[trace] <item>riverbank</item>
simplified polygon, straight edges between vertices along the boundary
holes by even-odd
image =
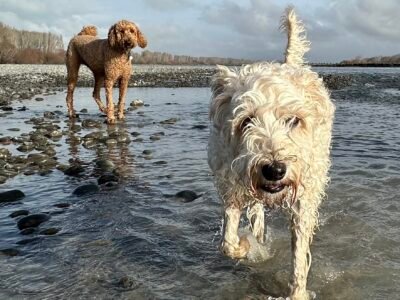
[[[39,94],[50,94],[55,92],[64,90],[66,87],[66,75],[67,73],[65,65],[1,65],[0,72],[0,105],[7,105],[13,100],[17,100],[30,99]],[[169,88],[190,87],[207,87],[210,85],[211,77],[216,73],[216,66],[172,66],[150,65],[135,65],[133,69],[133,74],[129,82],[129,87],[165,87]],[[338,74],[324,74],[324,79],[329,89],[337,89],[342,88],[351,84],[352,80],[350,75]],[[77,87],[93,87],[94,83],[93,75],[89,69],[81,66]]]

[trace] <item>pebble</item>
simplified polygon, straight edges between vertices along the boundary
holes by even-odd
[[[96,166],[102,170],[105,171],[113,171],[111,170],[115,169],[115,165],[111,160],[105,159],[99,159],[97,160],[96,161]]]
[[[10,257],[16,256],[20,254],[20,251],[18,249],[12,248],[5,248],[7,249],[2,249],[1,248],[0,253],[7,256],[12,256]]]
[[[44,235],[52,235],[56,234],[61,230],[58,228],[47,228],[49,229],[45,229],[39,232],[39,234]]]
[[[141,100],[138,99],[134,100],[130,103],[130,106],[138,107],[139,106],[143,106],[144,104],[145,103]]]
[[[145,149],[147,150],[143,150],[142,153],[142,154],[147,155],[151,155],[153,153],[152,150]]]
[[[58,204],[54,204],[53,206],[59,208],[66,208],[70,207],[70,203],[56,203]]]
[[[79,197],[85,195],[97,193],[99,190],[99,189],[98,185],[94,184],[86,184],[78,187],[71,193],[74,195]]]
[[[152,163],[154,164],[152,165],[165,165],[169,163],[166,161],[157,161]]]
[[[104,174],[98,178],[98,184],[100,185],[104,184],[108,182],[118,182],[119,180],[120,179],[116,176],[112,174]]]
[[[191,202],[198,198],[200,196],[195,193],[195,192],[188,190],[184,190],[175,194],[175,197],[180,199],[182,202],[186,203]]]
[[[47,214],[41,213],[37,214],[35,214],[29,215],[20,219],[17,224],[18,228],[21,230],[26,229],[24,228],[36,227],[40,225],[42,223],[49,220],[50,218],[51,217]]]
[[[192,126],[192,129],[198,129],[201,130],[206,129],[209,127],[207,125],[203,125],[199,124],[200,125],[196,125]]]
[[[20,232],[20,234],[24,235],[28,235],[33,233],[35,232],[35,228],[30,227],[28,228],[22,229]]]
[[[164,120],[159,123],[162,124],[167,124],[171,125],[176,123],[178,120],[178,118],[169,118],[171,119]]]
[[[64,171],[65,176],[66,175],[71,176],[78,176],[86,170],[81,166],[77,165],[73,165],[69,167]]]
[[[21,199],[25,197],[25,195],[22,191],[15,189],[17,190],[11,190],[3,192],[0,193],[0,203],[13,202]]]
[[[19,210],[15,211],[9,215],[11,218],[15,218],[19,216],[24,216],[29,215],[29,211],[27,210]]]
[[[133,132],[130,134],[134,137],[136,137],[140,135],[140,133],[138,132]],[[0,139],[0,144],[1,142],[1,137]]]

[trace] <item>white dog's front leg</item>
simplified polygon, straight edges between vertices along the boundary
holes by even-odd
[[[300,199],[297,204],[297,211],[292,216],[291,231],[292,229],[292,252],[293,262],[292,260],[293,269],[290,300],[305,300],[312,299],[306,289],[308,273],[311,265],[311,257],[310,246],[314,229],[316,222],[316,216],[312,212],[312,208],[303,206]]]
[[[237,208],[231,207],[225,208],[223,237],[221,245],[221,251],[226,255],[232,258],[236,259],[245,258],[250,248],[250,244],[245,236],[239,238],[238,233],[239,221],[240,223],[241,210]]]
[[[252,232],[253,234],[256,238],[259,243],[264,243],[264,225],[265,227],[264,220],[264,206],[260,203],[257,202],[247,209],[247,217],[251,225]]]

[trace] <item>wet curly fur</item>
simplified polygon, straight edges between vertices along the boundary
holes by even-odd
[[[138,45],[142,48],[147,47],[147,40],[138,27],[133,23],[125,20],[121,20],[109,28],[108,39],[97,39],[97,28],[94,26],[86,26],[75,36],[70,40],[66,54],[67,77],[68,85],[67,95],[66,99],[69,117],[71,118],[75,117],[73,105],[73,93],[77,82],[79,69],[81,64],[86,65],[93,73],[95,80],[95,86],[93,92],[93,96],[100,110],[107,114],[107,122],[112,124],[115,120],[114,111],[114,104],[112,98],[112,89],[116,81],[119,83],[119,98],[117,110],[117,115],[118,119],[123,119],[124,115],[125,97],[129,79],[131,75],[132,68],[131,61],[129,57],[130,50]],[[106,108],[103,104],[100,98],[100,89],[104,85],[106,93]]]
[[[304,64],[303,54],[309,50],[309,43],[305,37],[303,25],[297,18],[292,7],[288,7],[281,21],[281,28],[287,32],[288,40],[284,63],[258,63],[244,66],[239,70],[234,70],[221,66],[212,83],[213,94],[210,109],[211,128],[208,151],[209,164],[215,176],[216,186],[224,205],[224,223],[221,249],[224,254],[236,259],[246,258],[252,248],[246,236],[239,237],[238,230],[242,210],[247,208],[247,214],[253,234],[259,243],[264,243],[264,206],[271,208],[281,207],[289,213],[291,220],[292,244],[292,273],[290,299],[295,300],[309,299],[309,294],[306,289],[307,278],[311,263],[310,246],[315,228],[318,223],[318,208],[325,195],[324,191],[329,179],[327,174],[331,163],[329,158],[334,106],[320,77]]]

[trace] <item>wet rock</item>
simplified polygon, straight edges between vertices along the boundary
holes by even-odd
[[[147,150],[143,150],[142,153],[144,155],[151,155],[153,152],[151,150],[145,149]]]
[[[112,174],[104,174],[98,178],[98,184],[100,185],[104,184],[108,182],[118,182],[119,180],[119,179],[116,175]]]
[[[18,249],[12,248],[5,248],[7,249],[2,249],[1,248],[0,253],[7,256],[12,256],[10,257],[16,256],[20,254],[20,251]]]
[[[134,137],[136,137],[140,135],[140,133],[138,132],[133,132],[130,134]],[[1,140],[0,138],[0,142],[1,144]]]
[[[73,165],[69,167],[64,171],[65,176],[66,175],[71,176],[80,176],[85,170],[82,166],[78,165]]]
[[[53,119],[55,119],[57,116],[54,112],[46,111],[43,113],[44,118]]]
[[[80,110],[80,113],[88,113],[88,110],[85,108],[84,108]]]
[[[171,119],[164,120],[159,123],[161,124],[165,124],[163,125],[167,124],[171,125],[176,123],[178,120],[178,118],[169,118]]]
[[[84,120],[83,120],[81,124],[83,128],[101,128],[102,124],[100,121],[98,121],[90,119],[86,119]]]
[[[12,143],[12,138],[9,136],[3,136],[5,137],[0,137],[0,144],[4,145],[8,145]]]
[[[114,139],[110,138],[112,139],[108,139],[104,142],[108,145],[116,145],[118,143],[116,139]]]
[[[52,139],[56,139],[61,138],[63,134],[62,131],[58,130],[52,130],[45,134],[45,136]]]
[[[21,130],[18,128],[9,128],[6,130],[16,132]]]
[[[36,237],[33,238],[27,239],[26,239],[16,242],[16,244],[20,245],[24,245],[40,241],[40,238]]]
[[[109,182],[104,183],[102,186],[103,189],[108,190],[113,190],[118,188],[118,182],[113,181],[109,181]]]
[[[159,135],[154,134],[150,136],[150,140],[155,141],[162,139],[161,138],[161,136]]]
[[[136,138],[138,139],[134,139],[133,142],[135,142],[139,143],[144,141],[143,138]]]
[[[19,216],[25,216],[29,215],[29,211],[27,210],[19,210],[15,211],[9,215],[11,218],[15,218]]]
[[[4,148],[0,148],[0,159],[6,159],[10,157],[11,155],[10,151],[8,149]]]
[[[42,101],[45,99],[41,97],[37,97],[36,96],[35,101]]]
[[[30,227],[28,228],[22,229],[20,232],[20,234],[24,235],[28,235],[33,233],[35,232],[35,228]]]
[[[154,164],[152,165],[165,165],[169,163],[166,161],[157,161],[152,163]]]
[[[17,111],[24,111],[29,110],[24,106],[23,106],[19,108],[18,107]]]
[[[33,143],[28,142],[24,142],[23,144],[18,147],[17,148],[18,151],[23,152],[28,152],[32,151],[35,147]]]
[[[130,106],[137,107],[145,105],[143,104],[145,103],[141,100],[137,99],[135,100],[133,100],[130,104]]]
[[[200,196],[195,193],[195,192],[188,190],[184,190],[175,194],[175,197],[182,201],[186,203],[191,202],[198,198]]]
[[[11,111],[14,109],[10,106],[3,106],[2,105],[1,110],[6,111]]]
[[[59,228],[47,228],[49,229],[45,229],[39,232],[39,234],[44,235],[53,235],[57,234],[60,230]]]
[[[102,170],[105,171],[113,171],[111,170],[115,169],[115,165],[111,160],[105,159],[99,159],[97,160],[96,161],[96,166]]]
[[[50,218],[51,217],[47,214],[41,213],[37,214],[34,214],[24,217],[18,221],[17,225],[20,230],[22,230],[26,228],[35,227],[37,227],[42,223],[49,220]]]
[[[99,189],[98,185],[94,184],[87,184],[77,187],[72,193],[72,194],[79,197],[82,196],[96,193],[100,190]]]
[[[124,276],[117,282],[117,286],[120,288],[125,289],[135,289],[139,287],[140,285],[141,284],[137,282],[132,278],[128,276]]]
[[[203,125],[199,124],[200,125],[196,125],[192,126],[192,129],[198,129],[201,130],[206,129],[209,127],[207,125]]]
[[[59,208],[66,208],[70,207],[70,203],[56,203],[58,204],[54,204],[53,206]]]
[[[0,193],[0,203],[13,202],[21,199],[25,197],[25,195],[22,191],[15,189],[16,190],[11,190],[3,192]]]

